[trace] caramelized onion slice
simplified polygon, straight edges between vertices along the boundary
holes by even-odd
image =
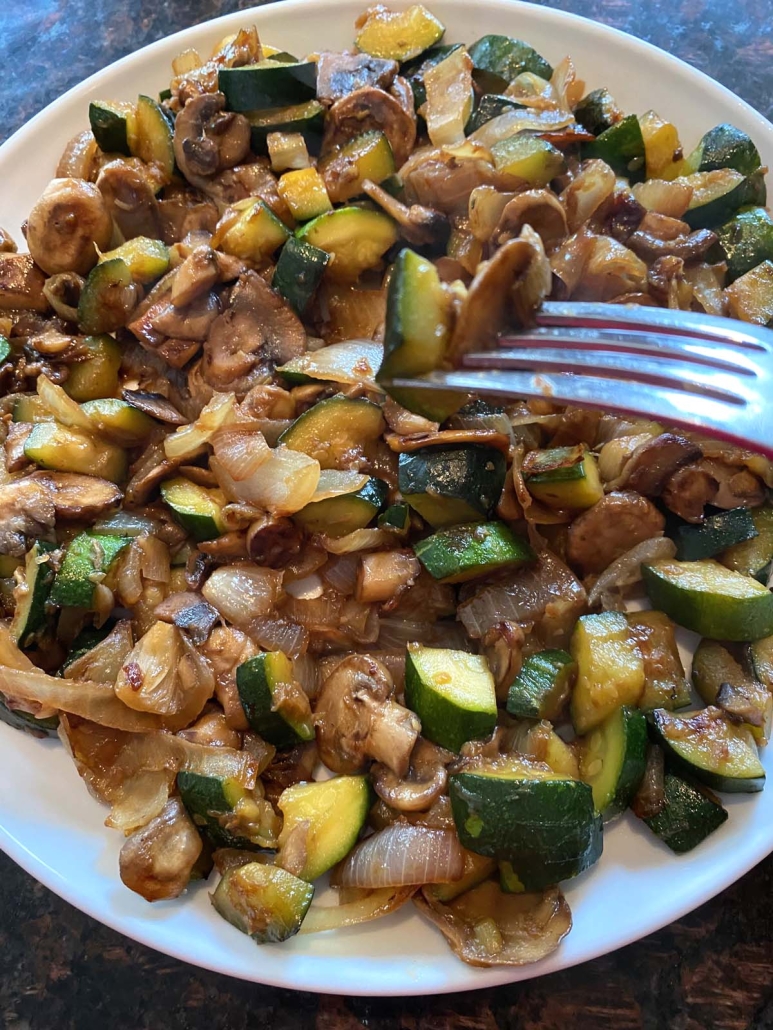
[[[460,878],[464,870],[464,854],[455,831],[405,823],[393,823],[362,841],[354,848],[345,861],[340,874],[340,885],[367,888],[393,887],[451,882]]]
[[[322,906],[312,905],[305,917],[299,934],[307,934],[330,930],[336,930],[356,925],[382,917],[395,911],[414,895],[417,887],[389,887],[368,891],[363,897],[335,906]]]

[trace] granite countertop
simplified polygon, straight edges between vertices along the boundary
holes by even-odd
[[[220,1030],[310,1028],[321,1030],[468,1030],[581,1028],[612,1030],[665,1027],[681,1030],[755,1030],[773,1027],[773,858],[769,858],[721,896],[657,934],[590,964],[523,984],[433,999],[361,1000],[309,995],[239,982],[187,966],[130,941],[70,907],[0,854],[0,1024],[8,1030],[159,1030]],[[72,85],[125,54],[185,26],[255,5],[249,0],[5,0],[0,6],[0,65],[5,70],[0,98],[0,141]],[[720,80],[769,117],[773,116],[773,2],[766,0],[564,0],[550,5],[595,18],[657,44]]]

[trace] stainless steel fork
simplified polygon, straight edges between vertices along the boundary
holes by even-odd
[[[394,386],[467,391],[485,396],[545,398],[558,403],[599,408],[636,416],[647,416],[723,439],[773,457],[773,330],[726,318],[660,308],[592,303],[546,302],[538,314],[536,327],[502,336],[494,350],[467,354],[458,370],[433,372],[415,379],[393,379]]]

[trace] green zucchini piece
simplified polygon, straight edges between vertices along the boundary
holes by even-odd
[[[477,886],[489,877],[497,868],[496,860],[465,849],[464,858],[464,871],[460,879],[448,883],[429,885],[424,889],[440,901],[446,903]]]
[[[764,261],[773,259],[773,220],[764,207],[751,207],[741,209],[732,219],[717,229],[718,240],[716,256],[727,264],[727,281],[732,282]]]
[[[743,722],[761,745],[766,743],[770,737],[773,720],[773,693],[754,676],[754,663],[750,673],[717,641],[702,639],[693,657],[692,677],[696,690],[703,701],[708,705],[716,705],[736,721]]]
[[[61,566],[54,579],[49,598],[50,603],[64,607],[78,607],[89,609],[93,604],[96,582],[109,572],[114,562],[121,552],[132,542],[132,538],[84,532],[75,537],[68,546]]]
[[[297,718],[295,713],[282,710],[281,704],[277,707],[275,695],[282,684],[292,682],[294,678],[292,663],[284,653],[278,651],[262,653],[240,664],[236,671],[236,684],[245,714],[252,728],[269,742],[278,747],[287,747],[315,739],[314,724],[307,718]]]
[[[580,734],[588,733],[621,705],[636,706],[642,694],[645,682],[643,658],[624,615],[617,612],[605,612],[600,614],[582,616],[577,622],[571,638],[570,651],[577,664],[577,679],[571,699],[571,716],[576,731]]]
[[[749,644],[748,655],[752,671],[757,680],[763,683],[769,691],[773,692],[773,635]]]
[[[297,230],[296,236],[331,255],[330,276],[337,281],[354,282],[363,271],[376,267],[386,251],[397,241],[398,233],[394,222],[384,213],[366,208],[352,207],[342,207],[319,216]]]
[[[752,576],[764,584],[767,582],[773,557],[773,507],[765,506],[752,510],[751,517],[757,534],[748,540],[730,547],[718,556],[719,562],[730,569],[743,574]]]
[[[218,88],[225,96],[228,109],[233,111],[248,112],[269,108],[284,108],[313,100],[316,95],[316,61],[289,63],[270,58],[256,64],[230,68],[220,68],[218,74]]]
[[[14,728],[38,737],[56,737],[59,724],[59,716],[55,715],[42,719],[38,719],[30,713],[10,708],[5,700],[0,696],[0,721]]]
[[[484,657],[457,650],[427,647],[413,643],[408,645],[406,658],[405,687],[406,704],[420,717],[424,736],[442,747],[458,752],[467,740],[485,737],[494,730],[497,712],[494,680]]]
[[[145,442],[158,424],[153,418],[124,401],[117,398],[109,397],[87,401],[82,404],[82,409],[94,423],[95,430],[110,440],[123,446],[134,446]]]
[[[570,694],[577,672],[576,662],[568,652],[558,649],[549,649],[526,656],[519,673],[509,689],[506,706],[508,713],[518,718],[539,719],[554,721],[559,717]]]
[[[576,510],[590,508],[602,498],[604,493],[595,457],[583,443],[575,446],[550,448],[545,450],[532,450],[526,455],[522,467],[523,478],[529,492],[538,500],[552,507]]]
[[[217,247],[234,256],[260,263],[272,255],[291,236],[290,231],[261,198],[249,197],[235,203],[231,208],[232,215],[228,220],[223,219],[211,241],[213,247]]]
[[[319,461],[322,469],[334,469],[340,467],[342,461],[351,453],[361,451],[363,447],[379,438],[386,426],[380,406],[364,398],[349,398],[339,394],[318,402],[297,418],[279,437],[279,442],[293,450],[300,451]]]
[[[284,107],[250,111],[245,114],[251,128],[251,147],[256,154],[267,154],[267,137],[270,132],[299,133],[303,136],[310,153],[317,153],[320,147],[324,128],[325,107],[316,100],[310,100],[303,103]]]
[[[211,898],[213,906],[220,915],[242,932],[252,937],[258,944],[283,942],[297,933],[314,896],[314,887],[283,869],[256,862],[252,862],[229,870],[224,874]]]
[[[130,156],[129,141],[129,123],[134,117],[134,105],[126,102],[104,101],[97,101],[89,103],[89,120],[92,133],[98,145],[103,152]]]
[[[43,541],[37,540],[27,553],[25,561],[25,590],[17,600],[14,614],[10,629],[11,638],[21,649],[29,647],[34,643],[47,623],[46,605],[55,573],[54,568],[48,557],[57,545]]]
[[[428,572],[437,580],[447,583],[458,583],[508,567],[518,567],[535,559],[536,555],[527,542],[515,535],[507,525],[501,522],[490,522],[461,525],[441,530],[414,545],[414,552]]]
[[[182,771],[177,774],[177,785],[181,799],[193,821],[206,839],[216,848],[237,848],[247,850],[257,850],[261,845],[245,836],[226,830],[218,817],[232,816],[238,804],[249,798],[249,793],[237,780]]]
[[[646,717],[640,710],[622,705],[594,729],[583,743],[580,754],[580,768],[582,779],[591,785],[595,807],[607,819],[626,810],[639,786],[645,771],[648,733]]]
[[[173,127],[167,114],[155,100],[148,96],[140,95],[136,106],[134,119],[129,123],[128,142],[131,154],[161,171],[166,182],[171,181],[175,170],[175,163],[173,143]]]
[[[582,157],[601,159],[611,166],[617,174],[628,178],[632,183],[640,181],[644,178],[645,166],[645,144],[640,124],[636,115],[629,115],[606,129],[592,142],[584,144],[582,148]]]
[[[728,123],[724,123],[713,128],[706,133],[688,160],[691,167],[700,172],[731,168],[747,176],[760,168],[761,160],[758,150],[749,136],[743,131]]]
[[[367,818],[371,800],[371,792],[367,776],[339,776],[325,781],[294,784],[283,791],[276,804],[284,816],[282,831],[279,836],[278,864],[282,865],[282,849],[297,829],[305,824],[305,860],[302,868],[295,873],[302,879],[311,882],[321,876],[345,857],[355,844]]]
[[[543,720],[536,722],[529,720],[522,720],[517,726],[514,737],[514,750],[523,756],[546,765],[555,774],[566,779],[580,779],[578,760],[573,746],[565,742],[555,731],[550,722]]]
[[[513,176],[527,183],[533,188],[541,188],[547,186],[550,181],[565,170],[566,162],[563,153],[547,141],[534,136],[517,134],[493,145],[491,151],[497,170],[505,174]]]
[[[6,337],[0,333],[0,364],[5,363],[9,358],[11,356],[12,350],[10,343]]]
[[[706,790],[701,790],[674,772],[666,771],[664,779],[665,805],[657,815],[644,820],[647,826],[676,854],[683,854],[692,850],[723,824],[728,819],[728,814],[719,801]]]
[[[709,707],[690,716],[679,717],[660,708],[651,714],[651,723],[655,736],[670,760],[687,774],[693,776],[711,789],[728,792],[756,792],[763,789],[765,777],[753,736],[748,728],[731,722],[725,713],[716,707]]]
[[[168,249],[162,241],[141,236],[129,240],[113,250],[100,255],[100,263],[110,260],[119,259],[123,260],[129,268],[133,280],[142,284],[148,284],[159,278],[169,270],[170,264],[170,254]]]
[[[102,334],[114,331],[124,326],[126,319],[125,295],[128,288],[132,286],[132,276],[128,265],[120,258],[113,258],[96,265],[90,272],[82,289],[77,310],[80,329],[87,334]]]
[[[272,286],[290,305],[299,317],[303,316],[315,294],[330,260],[330,254],[304,241],[291,236],[282,248],[274,273]]]
[[[465,133],[469,135],[476,131],[489,121],[510,110],[521,109],[525,106],[506,96],[486,93],[482,96],[479,103],[473,112],[465,128]]]
[[[574,111],[575,119],[580,126],[597,137],[612,127],[623,119],[624,115],[607,88],[602,88],[593,91],[585,96],[578,104]]]
[[[81,343],[81,347],[91,355],[85,360],[68,366],[68,377],[64,384],[65,392],[76,401],[81,402],[114,396],[118,389],[118,378],[122,357],[121,348],[111,336],[105,334],[96,336],[87,336]]]
[[[644,677],[644,689],[638,701],[638,707],[644,711],[656,708],[677,709],[689,705],[691,701],[690,688],[680,656],[675,634],[675,626],[671,619],[662,612],[653,610],[626,613],[626,618],[643,661]]]
[[[222,511],[226,503],[226,499],[220,490],[206,488],[184,477],[176,477],[161,484],[160,490],[162,499],[172,510],[177,520],[196,541],[212,540],[222,535],[226,530],[223,522]]]
[[[410,524],[410,510],[407,504],[399,502],[388,506],[378,517],[377,523],[378,527],[402,533],[408,532]]]
[[[724,224],[739,210],[747,206],[765,206],[767,195],[764,173],[760,169],[747,177],[732,169],[721,169],[709,172],[700,172],[678,180],[692,186],[694,192],[688,209],[682,217],[692,229],[713,228]]]
[[[423,78],[430,69],[440,63],[457,50],[461,48],[463,44],[454,44],[434,46],[418,57],[405,63],[401,70],[401,74],[408,82],[412,89],[414,97],[414,106],[417,113],[426,101],[426,90]]]
[[[316,167],[286,170],[281,176],[277,185],[278,192],[289,208],[294,219],[299,222],[306,222],[332,209],[332,203],[324,181]]]
[[[125,451],[115,444],[97,440],[89,434],[73,428],[63,426],[55,422],[36,423],[24,444],[24,456],[42,468],[97,476],[118,483],[124,480],[127,470],[127,460]]]
[[[486,93],[501,93],[520,73],[531,72],[549,81],[553,73],[553,67],[529,45],[521,41],[505,35],[490,34],[482,37],[472,44],[468,49],[474,68],[474,77],[479,87]]]
[[[502,453],[496,449],[480,445],[459,444],[424,448],[400,454],[398,466],[398,486],[405,501],[436,529],[487,518],[498,502],[504,485],[506,462]]]
[[[752,539],[758,535],[749,508],[735,508],[709,516],[700,524],[683,524],[678,526],[675,535],[677,547],[676,557],[683,561],[694,561],[715,556],[730,546]]]
[[[378,184],[393,175],[396,169],[392,148],[385,134],[379,130],[370,130],[344,144],[321,159],[316,167],[324,180],[330,199],[335,203],[347,202],[363,193],[363,181],[369,180]]]
[[[649,598],[654,607],[666,613],[680,625],[710,638],[737,641],[752,641],[773,634],[773,594],[755,579],[725,568],[717,562],[711,559],[697,562],[660,561],[651,565],[642,565],[642,574]]]
[[[511,863],[526,891],[537,890],[577,875],[597,861],[601,854],[603,841],[601,818],[595,811],[591,787],[587,783],[558,776],[542,763],[511,757],[471,771],[449,776],[449,792],[454,819],[461,843],[471,851]]]
[[[373,520],[384,505],[388,496],[388,485],[382,480],[371,478],[358,490],[349,494],[344,494],[308,504],[293,516],[294,520],[311,533],[322,533],[330,537],[338,538],[365,527]]]
[[[400,12],[394,12],[383,6],[372,7],[359,24],[355,42],[358,50],[372,56],[401,62],[413,59],[437,43],[443,37],[444,27],[422,4],[415,4]]]

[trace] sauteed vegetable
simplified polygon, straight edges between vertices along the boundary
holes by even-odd
[[[374,6],[359,18],[351,50],[295,56],[267,45],[252,28],[221,41],[209,58],[186,50],[162,96],[90,104],[90,127],[72,140],[25,226],[26,254],[3,232],[0,244],[0,383],[4,447],[0,481],[0,715],[16,728],[60,737],[92,795],[109,807],[106,824],[124,833],[120,879],[149,901],[178,897],[194,880],[212,879],[215,910],[260,944],[379,919],[412,899],[464,961],[481,966],[532,963],[553,951],[572,926],[560,885],[597,862],[608,822],[630,808],[677,855],[699,845],[729,818],[715,792],[754,792],[765,784],[757,749],[768,741],[773,713],[773,467],[760,456],[655,423],[535,401],[496,404],[453,393],[386,392],[380,383],[425,373],[527,321],[545,297],[678,307],[765,323],[773,321],[773,229],[756,145],[733,125],[716,126],[688,151],[674,126],[652,111],[626,115],[605,88],[587,92],[568,57],[554,67],[526,43],[500,34],[451,43],[433,14],[419,4],[400,13]],[[689,680],[677,646],[678,625],[701,635]],[[327,873],[338,904],[314,897]]]

